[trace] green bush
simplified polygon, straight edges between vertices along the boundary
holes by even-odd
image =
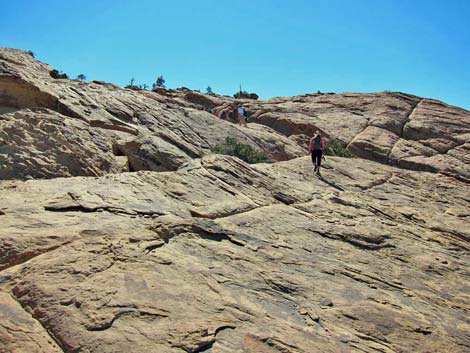
[[[68,75],[65,73],[60,72],[55,69],[54,69],[49,72],[51,77],[57,79],[68,79]]]
[[[237,92],[232,96],[236,99],[247,99],[258,100],[259,96],[255,93],[249,93],[246,91],[241,91]]]
[[[335,139],[332,139],[327,141],[325,149],[325,155],[334,156],[345,157],[350,158],[354,157],[353,153],[346,147],[343,145],[345,144],[340,141]]]
[[[166,82],[163,76],[159,76],[156,81],[152,86],[153,89],[157,88],[155,87],[166,88],[165,83]]]
[[[250,164],[257,163],[270,162],[269,158],[262,152],[258,150],[250,145],[239,142],[233,137],[227,137],[224,143],[218,144],[212,147],[211,149],[213,153],[235,156]]]
[[[86,80],[86,76],[84,74],[80,74],[78,75],[77,76],[77,80],[83,81]]]

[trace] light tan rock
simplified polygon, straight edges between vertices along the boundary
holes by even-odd
[[[208,156],[191,162],[176,172],[146,172],[115,174],[97,178],[68,178],[0,183],[0,195],[3,199],[0,234],[0,253],[4,254],[9,239],[29,238],[30,242],[5,261],[0,290],[12,296],[38,320],[65,351],[102,352],[152,351],[159,352],[203,351],[226,352],[336,352],[342,350],[419,351],[423,346],[429,351],[459,352],[469,344],[465,272],[468,266],[468,212],[469,196],[462,193],[466,184],[439,174],[407,171],[360,159],[328,158],[323,171],[324,179],[314,177],[309,157],[279,163],[250,166],[232,157]],[[3,327],[0,337],[8,335],[9,331]],[[30,258],[23,254],[36,251]],[[34,338],[25,338],[26,345]]]
[[[468,164],[459,149],[455,154],[453,149],[468,143],[470,128],[470,112],[438,101],[395,92],[383,92],[385,93],[365,94],[344,93],[340,94],[310,94],[287,98],[274,98],[266,101],[246,102],[247,110],[253,112],[253,121],[267,125],[286,136],[305,135],[311,136],[315,130],[320,130],[330,139],[337,139],[350,146],[357,156],[412,169],[442,172],[459,178],[463,172],[465,180],[470,172]],[[456,160],[447,158],[445,154],[458,155]],[[297,140],[306,148],[305,138]],[[394,146],[395,141],[400,141],[399,146]],[[427,158],[438,154],[439,156]]]
[[[456,155],[452,149],[467,143],[470,135],[470,113],[466,110],[450,106],[438,101],[395,92],[368,94],[345,93],[341,94],[309,94],[288,98],[275,98],[264,101],[255,101],[247,99],[236,100],[230,97],[203,94],[185,89],[173,90],[159,89],[154,92],[124,89],[100,81],[86,82],[52,79],[49,74],[51,67],[36,61],[27,53],[12,49],[0,49],[0,106],[3,111],[22,108],[45,107],[59,112],[67,116],[82,120],[95,127],[113,132],[122,131],[139,140],[154,134],[183,151],[171,153],[196,158],[208,153],[213,146],[231,135],[262,150],[273,160],[284,160],[301,156],[306,148],[305,138],[293,137],[299,135],[311,135],[316,129],[324,132],[329,138],[337,139],[352,146],[357,155],[382,162],[420,170],[439,171],[458,177],[460,171],[469,174],[467,162],[445,164],[447,154]],[[243,102],[250,115],[249,129],[236,127],[237,117],[230,114],[230,106],[237,101]],[[436,151],[442,156],[429,159],[430,153],[416,155],[422,148],[407,148],[390,153],[394,147],[392,142],[402,138],[407,146],[420,144]],[[274,145],[275,151],[271,151],[274,139],[286,147],[284,152]],[[173,170],[175,165],[159,165],[158,170]],[[152,150],[168,150],[168,145],[157,146],[153,144]],[[134,164],[142,166],[154,164],[141,159]],[[256,127],[260,124],[268,126],[273,130],[263,130]],[[435,163],[436,158],[444,163]],[[127,139],[117,142],[124,143]]]
[[[76,175],[89,176],[97,176],[105,174],[125,171],[119,166],[112,152],[112,147],[105,134],[76,119],[69,118],[53,111],[46,109],[26,110],[2,115],[0,122],[0,179],[48,178],[62,176],[72,176]]]
[[[216,117],[235,101],[229,97],[203,95],[186,89],[149,91],[125,89],[96,80],[90,83],[51,79],[48,67],[21,51],[0,48],[0,137],[4,170],[24,176],[45,170],[49,179],[0,181],[0,352],[136,352],[289,353],[340,352],[461,352],[470,347],[468,311],[468,274],[470,230],[468,180],[468,112],[434,101],[398,93],[358,94],[321,94],[257,101],[242,100],[251,116],[248,129]],[[320,177],[314,175],[310,157],[294,158],[305,154],[309,135],[315,129],[354,147],[358,155],[381,161],[327,157]],[[249,165],[236,158],[211,154],[211,146],[232,136],[265,152],[275,163]],[[140,171],[117,173],[127,168]]]
[[[373,126],[369,126],[354,138],[348,146],[355,154],[365,158],[367,157],[382,161],[388,161],[389,156],[394,146],[400,137],[387,130]]]
[[[0,352],[21,353],[27,352],[36,353],[42,353],[46,352],[55,353],[63,352],[56,344],[45,329],[41,326],[40,322],[36,320],[27,312],[8,294],[0,291]]]
[[[245,128],[221,119],[206,111],[224,102],[222,98],[193,92],[161,89],[157,92],[123,89],[115,85],[96,81],[88,83],[74,80],[54,79],[49,75],[51,67],[36,61],[27,53],[12,49],[0,49],[0,107],[5,111],[40,107],[49,109],[76,120],[80,120],[89,126],[108,135],[109,144],[129,146],[121,149],[122,154],[128,150],[130,163],[137,169],[173,170],[188,158],[196,158],[208,153],[214,145],[224,141],[226,137],[233,137],[262,151],[272,160],[284,160],[304,155],[304,149],[293,141],[264,126]],[[146,150],[159,154],[155,161],[147,160]],[[170,156],[179,156],[172,162]],[[127,134],[123,138],[117,134]],[[79,173],[71,175],[84,175]]]
[[[128,141],[117,147],[121,153],[128,157],[129,168],[133,171],[145,170],[162,171],[175,170],[182,165],[192,159],[183,150],[157,136],[147,135],[143,135],[138,138]]]

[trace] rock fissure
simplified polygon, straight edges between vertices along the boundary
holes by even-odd
[[[395,248],[395,245],[386,243],[384,245],[383,243],[388,237],[384,236],[376,238],[357,237],[353,234],[349,235],[345,235],[341,233],[329,232],[323,232],[318,230],[314,230],[313,232],[325,238],[342,241],[348,243],[353,246],[359,249],[364,250],[381,250],[387,248]]]
[[[135,128],[132,127],[128,124],[121,122],[118,123],[120,124],[114,124],[106,121],[98,120],[92,120],[88,122],[91,127],[95,127],[107,130],[111,130],[128,133],[134,136],[138,136],[139,135],[139,131]]]
[[[245,240],[249,240],[252,237],[226,230],[216,223],[208,220],[197,220],[193,222],[180,222],[167,225],[159,224],[151,229],[157,233],[158,235],[164,242],[147,247],[148,252],[161,247],[166,244],[168,244],[171,239],[182,234],[193,234],[203,239],[211,240],[219,242],[226,240],[235,245],[243,247],[247,244]]]
[[[132,309],[124,310],[120,311],[113,316],[111,320],[103,322],[97,325],[92,326],[88,326],[85,328],[89,331],[104,331],[112,328],[115,322],[119,319],[123,317],[129,316],[140,317],[149,317],[153,319],[168,318],[168,315],[163,314],[159,313],[154,313],[131,308]]]
[[[381,185],[386,183],[392,179],[395,175],[392,173],[386,175],[382,178],[380,178],[365,186],[359,185],[359,188],[363,190],[368,190],[375,187],[381,186]]]
[[[39,248],[33,251],[29,251],[23,252],[17,255],[14,255],[12,259],[8,261],[8,258],[2,259],[2,263],[0,263],[0,272],[4,271],[13,267],[24,264],[42,255],[44,255],[50,252],[70,244],[76,240],[74,239],[60,244],[56,244],[52,246],[45,248]]]
[[[209,352],[213,347],[217,340],[217,335],[223,331],[229,329],[235,330],[237,326],[231,325],[225,325],[217,328],[210,339],[206,339],[201,342],[198,345],[197,343],[195,348],[191,348],[180,345],[175,345],[175,347],[177,347],[182,348],[185,352],[190,353],[198,353]]]
[[[122,208],[111,206],[97,205],[99,206],[74,205],[68,205],[64,206],[58,205],[47,205],[43,207],[46,211],[57,212],[82,212],[86,213],[103,212],[107,212],[115,214],[121,214],[133,216],[137,215],[140,216],[162,216],[167,213],[155,211],[129,210]]]
[[[406,288],[398,284],[392,283],[388,281],[386,281],[378,277],[368,274],[366,274],[350,268],[345,268],[345,270],[340,272],[342,274],[347,277],[351,278],[356,281],[362,282],[369,285],[370,284],[375,284],[380,283],[386,286],[402,291],[406,289]],[[367,279],[373,280],[375,282],[368,281]]]
[[[9,294],[13,301],[14,301],[21,307],[23,311],[35,321],[42,328],[45,333],[50,339],[51,341],[55,343],[62,353],[75,353],[75,352],[68,349],[66,349],[66,345],[64,345],[62,341],[55,336],[53,332],[44,325],[40,319],[40,318],[35,315],[34,310],[31,312],[26,308],[19,298],[18,298],[12,293]]]
[[[394,144],[391,147],[387,155],[387,159],[390,163],[392,162],[390,158],[394,148],[400,140],[404,138],[404,134],[406,126],[411,120],[412,118],[419,106],[424,100],[425,99],[420,99],[414,106],[404,121],[401,127],[400,133]]]
[[[198,158],[202,155],[191,149],[184,143],[183,143],[175,138],[170,137],[169,135],[163,134],[159,134],[159,137],[164,141],[174,146],[180,150],[188,156],[192,158]]]
[[[400,133],[399,138],[403,138],[404,136],[404,132],[406,125],[410,122],[414,115],[416,111],[420,105],[424,100],[425,99],[420,99],[412,109],[405,120],[404,121],[403,125],[402,125]],[[392,146],[392,148],[391,151],[393,148]]]

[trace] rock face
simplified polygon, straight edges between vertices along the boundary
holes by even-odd
[[[359,159],[329,158],[322,179],[313,177],[308,157],[269,165],[250,166],[234,158],[209,156],[171,173],[144,172],[118,174],[92,179],[83,177],[21,182],[6,181],[1,184],[2,210],[0,235],[2,259],[1,287],[6,299],[0,311],[7,321],[0,328],[0,338],[16,348],[21,341],[31,346],[51,335],[64,352],[294,352],[385,351],[462,352],[470,348],[467,291],[470,195],[461,195],[466,184],[441,175],[402,170]],[[28,338],[12,328],[27,323],[36,328]],[[54,351],[52,341],[50,348],[35,351]]]
[[[126,171],[126,167],[120,166],[112,151],[112,147],[106,135],[98,129],[94,129],[80,120],[72,119],[50,110],[37,108],[33,110],[22,110],[0,116],[0,179],[16,179],[31,176],[42,178],[64,177],[77,175],[96,176],[112,173]]]
[[[127,156],[132,169],[173,170],[189,159],[200,157],[210,152],[211,147],[223,141],[230,135],[263,151],[273,160],[288,160],[305,154],[305,149],[286,137],[280,135],[269,127],[258,125],[248,129],[239,129],[231,123],[220,119],[205,110],[222,103],[220,98],[181,91],[175,92],[164,90],[164,94],[146,91],[136,91],[97,81],[86,83],[79,81],[50,78],[49,72],[52,68],[36,61],[27,53],[12,49],[0,49],[0,107],[6,111],[16,111],[29,108],[46,108],[76,120],[80,120],[91,129],[108,135],[107,144],[111,144],[119,156]],[[157,152],[156,160],[150,162],[146,159],[147,152]],[[44,177],[41,173],[30,175],[36,178]],[[74,175],[91,175],[78,172]],[[115,163],[122,165],[118,157]],[[15,160],[22,157],[14,155]],[[105,172],[114,172],[111,168]],[[109,159],[107,155],[100,158]],[[55,176],[63,176],[60,172]]]
[[[305,143],[315,130],[322,130],[328,137],[340,140],[358,156],[410,169],[444,173],[468,182],[470,178],[469,156],[470,136],[470,112],[438,101],[400,93],[355,94],[308,94],[301,96],[258,101],[203,94],[186,89],[170,90],[159,88],[154,92],[126,89],[99,81],[88,83],[72,80],[52,79],[49,72],[52,68],[35,60],[27,53],[13,49],[0,49],[0,112],[28,108],[48,108],[69,117],[81,120],[90,126],[108,130],[109,139],[113,146],[127,144],[135,139],[130,148],[123,148],[121,152],[129,151],[129,160],[137,169],[174,170],[184,161],[210,153],[210,148],[230,135],[263,151],[274,161],[288,160],[305,154]],[[231,115],[231,105],[236,101],[242,101],[250,114],[250,129],[239,129],[231,123],[236,122],[238,117]],[[145,150],[162,151],[158,161],[150,164],[139,156],[145,155]],[[277,146],[273,150],[273,141],[277,141]]]
[[[345,94],[309,94],[297,97],[273,99],[265,101],[246,103],[247,108],[254,113],[254,121],[267,125],[286,136],[306,134],[310,135],[317,129],[322,131],[330,137],[344,141],[357,156],[414,170],[438,171],[465,181],[470,181],[470,171],[468,154],[470,143],[470,111],[447,105],[438,101],[400,93],[354,94],[347,93]]]
[[[98,81],[90,83],[51,79],[48,72],[51,68],[18,50],[0,49],[0,341],[0,352],[38,352],[299,353],[326,352],[470,352],[469,285],[470,195],[468,191],[468,112],[433,101],[396,93],[373,94],[313,95],[246,103],[253,122],[246,129],[207,112],[219,113],[234,101],[230,98],[204,95],[186,90],[130,91]],[[327,157],[321,177],[314,176],[309,156],[303,158],[305,139],[317,128],[349,145],[359,158]],[[231,135],[266,152],[276,163],[248,165],[237,158],[210,154],[210,146]]]

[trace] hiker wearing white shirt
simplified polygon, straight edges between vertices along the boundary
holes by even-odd
[[[247,127],[247,124],[246,113],[245,109],[242,104],[239,104],[238,107],[238,115],[239,125],[242,126],[242,125],[246,127]]]

